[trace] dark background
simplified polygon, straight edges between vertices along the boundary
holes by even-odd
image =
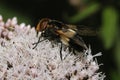
[[[35,26],[37,24],[40,19],[45,18],[49,18],[59,20],[65,23],[70,24],[69,20],[68,20],[64,18],[64,14],[66,13],[70,16],[71,16],[77,13],[77,10],[72,6],[68,3],[68,0],[1,0],[0,2],[0,6],[1,4],[3,5],[9,9],[10,9],[7,13],[3,13],[2,15],[5,15],[9,14],[9,11],[11,12],[14,11],[21,15],[22,15],[23,18],[25,17],[30,20],[26,21],[25,19],[26,23],[33,25],[31,26]],[[107,51],[104,47],[104,46],[103,42],[101,38],[97,36],[98,37],[84,37],[84,39],[86,43],[91,45],[92,50],[93,54],[95,54],[99,52],[99,51],[102,52],[103,55],[100,57],[98,57],[98,63],[102,63],[105,65],[100,66],[100,71],[104,72],[106,76],[106,80],[111,80],[112,78],[112,72],[110,71],[117,71],[117,67],[118,68],[115,61],[113,53],[114,53],[114,50],[115,44],[109,48]],[[89,16],[83,19],[82,20],[75,23],[71,23],[74,24],[79,25],[83,25],[96,28],[100,28],[102,24],[101,22],[102,14],[101,16],[103,9],[107,6],[114,6],[115,9],[120,10],[120,1],[117,2],[116,0],[93,0],[93,2],[96,2],[100,4],[101,6],[98,10]],[[88,3],[92,1],[87,0],[86,4],[90,4]],[[23,20],[22,18],[23,22],[25,20]],[[15,14],[14,15],[15,17]]]

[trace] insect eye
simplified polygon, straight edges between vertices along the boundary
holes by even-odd
[[[42,22],[40,26],[41,26],[41,30],[45,30],[47,27],[47,22]]]
[[[41,31],[45,30],[48,26],[48,23],[50,19],[46,18],[44,18],[41,20],[40,21],[37,26],[36,29],[37,31]]]

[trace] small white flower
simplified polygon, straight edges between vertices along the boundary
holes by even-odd
[[[14,33],[10,31],[8,34],[8,38],[11,39],[16,36],[14,34]]]
[[[21,30],[22,29],[25,27],[25,23],[21,23],[20,26]]]
[[[6,23],[5,22],[5,27],[10,27],[11,25],[11,19],[8,19]]]
[[[13,26],[17,24],[17,19],[18,18],[14,17],[13,18],[11,21],[11,26]]]
[[[2,15],[0,15],[0,22],[3,20]]]
[[[0,28],[4,26],[4,22],[0,22]]]

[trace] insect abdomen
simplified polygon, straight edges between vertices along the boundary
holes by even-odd
[[[87,46],[86,45],[82,39],[77,33],[74,37],[70,38],[69,45],[69,46],[78,51],[82,51],[87,49]]]

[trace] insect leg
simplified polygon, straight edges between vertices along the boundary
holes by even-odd
[[[74,51],[72,51],[75,56],[76,54],[76,53],[74,49],[72,50]]]
[[[37,42],[33,43],[33,45],[36,45],[32,48],[35,49],[37,47],[38,43],[39,43],[45,40],[46,39],[44,39],[40,41],[41,37],[42,36],[40,36]]]
[[[60,57],[62,61],[62,44],[61,42],[60,49]]]
[[[75,54],[75,49],[70,46],[69,47],[69,53],[73,52],[71,53],[75,55],[76,53]]]

